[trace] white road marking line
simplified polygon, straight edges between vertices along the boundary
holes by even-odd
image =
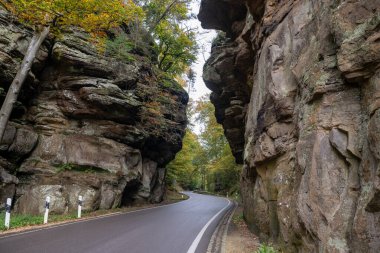
[[[191,196],[187,196],[190,197],[186,200],[166,205],[165,205],[138,210],[127,212],[118,212],[110,214],[107,214],[91,218],[89,218],[77,221],[73,221],[62,224],[50,226],[38,229],[34,229],[27,231],[18,233],[16,232],[12,234],[5,236],[1,236],[1,233],[0,236],[0,240],[7,238],[36,232],[46,230],[62,227],[74,224],[82,223],[100,219],[105,218],[126,214],[134,213],[142,211],[150,210],[159,208],[166,207],[182,203],[191,199]]]
[[[210,225],[217,217],[218,216],[225,210],[230,206],[230,200],[228,200],[228,204],[210,219],[198,234],[194,241],[193,242],[187,252],[188,253],[195,253],[196,250],[205,232]]]
[[[226,228],[223,235],[222,244],[221,253],[226,253],[226,247],[228,230],[232,219],[236,210],[238,206],[238,205],[236,202],[234,208],[232,211],[226,225]]]

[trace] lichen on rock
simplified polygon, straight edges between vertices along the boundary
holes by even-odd
[[[188,100],[188,95],[174,80],[163,78],[164,74],[154,66],[153,56],[139,52],[126,61],[114,56],[105,54],[93,45],[86,34],[75,29],[66,32],[54,40],[47,40],[40,50],[29,78],[21,93],[18,105],[14,111],[0,147],[0,208],[6,197],[13,197],[16,212],[35,214],[42,212],[44,198],[48,195],[52,198],[51,211],[55,213],[66,213],[76,209],[78,195],[82,195],[84,199],[83,210],[109,209],[129,204],[134,201],[147,201],[158,202],[162,200],[164,192],[165,165],[173,159],[181,147],[186,125],[186,107]],[[31,37],[30,30],[9,17],[7,13],[0,11],[0,80],[2,88],[6,91],[13,78]]]
[[[217,41],[204,68],[204,80],[212,92],[211,99],[215,106],[218,122],[222,124],[237,161],[244,164],[241,182],[245,218],[251,228],[264,240],[268,240],[280,247],[284,252],[376,252],[380,251],[379,174],[379,102],[378,104],[380,55],[379,30],[380,1],[376,0],[354,1],[263,1],[202,0],[199,18],[205,28],[224,30],[227,35],[226,39]],[[233,15],[246,9],[245,15]],[[217,15],[227,9],[224,15]]]

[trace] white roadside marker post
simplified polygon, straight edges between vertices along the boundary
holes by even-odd
[[[182,193],[181,195],[182,199],[184,199],[184,195]]]
[[[81,213],[82,207],[83,197],[81,196],[79,196],[78,201],[78,218],[81,218]]]
[[[44,224],[47,224],[48,222],[48,216],[50,205],[50,197],[48,197],[50,196],[46,197],[45,208],[44,220]]]
[[[6,210],[5,217],[5,226],[8,230],[10,226],[10,218],[11,206],[12,200],[11,198],[7,198],[5,209]]]

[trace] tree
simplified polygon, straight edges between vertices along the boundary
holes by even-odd
[[[224,135],[224,131],[221,125],[217,123],[215,116],[215,111],[214,107],[206,97],[203,97],[197,104],[196,109],[197,115],[196,119],[203,127],[200,134],[200,141],[204,151],[198,159],[198,163],[203,173],[204,188],[217,192],[237,192],[239,187],[238,187],[240,176],[241,166],[236,164],[229,145]]]
[[[194,190],[199,184],[199,172],[195,164],[195,160],[197,156],[201,149],[201,147],[197,137],[194,133],[189,130],[187,130],[186,134],[183,141],[183,147],[181,151],[177,154],[175,159],[167,167],[167,176],[166,181],[171,186],[174,180],[185,189]]]
[[[168,166],[167,183],[170,185],[174,179],[179,184],[186,189],[200,188],[204,190],[225,193],[231,193],[238,192],[241,166],[236,164],[229,145],[225,137],[222,126],[217,123],[215,116],[215,108],[205,96],[196,102],[196,106],[191,106],[192,110],[191,114],[197,119],[195,119],[202,127],[198,135],[188,129],[185,137],[183,141],[183,149],[177,155],[175,159]]]
[[[214,107],[211,103],[206,97],[202,97],[197,103],[196,110],[197,112],[196,121],[203,126],[202,131],[200,135],[201,142],[207,151],[209,160],[215,160],[220,158],[222,154],[221,152],[228,143],[224,135],[224,131],[221,125],[217,123],[215,116],[214,117],[215,111]]]
[[[196,73],[192,68],[188,68],[187,72],[186,70],[187,84],[187,91],[189,95],[192,91],[196,91],[195,87],[196,79],[197,78]]]
[[[146,16],[145,23],[148,30],[153,36],[157,43],[158,59],[158,67],[169,74],[174,77],[183,74],[194,61],[195,63],[198,47],[196,40],[196,30],[187,27],[185,23],[192,18],[189,5],[192,0],[141,0],[137,2],[141,4]]]
[[[79,27],[90,33],[93,38],[105,38],[107,30],[117,27],[123,23],[127,23],[134,19],[142,16],[142,12],[140,8],[134,4],[132,0],[109,0],[105,1],[93,0],[87,0],[83,1],[79,0],[0,0],[1,6],[10,12],[23,23],[32,27],[34,32],[28,48],[20,67],[8,91],[0,112],[0,140],[4,134],[7,123],[21,88],[32,66],[34,60],[39,49],[49,34],[56,36],[64,29],[73,26]]]
[[[165,20],[172,22],[176,22],[178,23],[185,20],[189,19],[188,11],[189,13],[189,5],[191,2],[191,0],[138,0],[137,2],[141,5],[146,14],[146,18],[145,21],[148,27],[150,32],[153,32],[160,23]]]

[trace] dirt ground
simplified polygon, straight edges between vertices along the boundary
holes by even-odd
[[[254,253],[258,249],[259,245],[259,241],[257,236],[250,232],[248,228],[243,219],[243,212],[241,207],[238,207],[235,211],[228,229],[227,237],[225,247],[225,253]]]

